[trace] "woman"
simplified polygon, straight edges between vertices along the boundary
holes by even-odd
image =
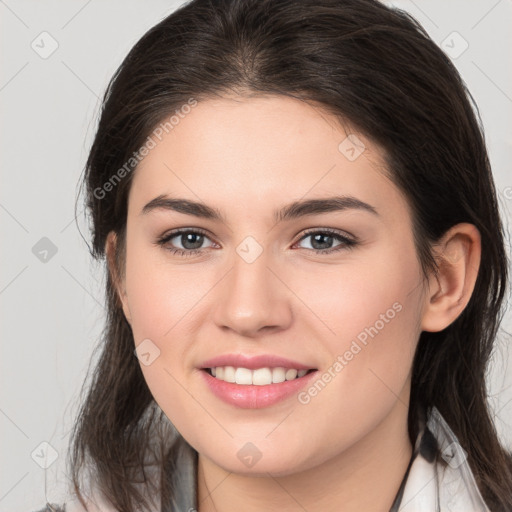
[[[507,280],[507,263],[495,192],[483,135],[465,86],[451,62],[410,15],[371,0],[224,0],[216,2],[193,0],[150,29],[126,57],[107,90],[96,136],[88,159],[84,183],[93,225],[93,255],[108,262],[108,315],[103,352],[73,433],[70,461],[76,499],[65,510],[229,511],[233,510],[512,511],[512,457],[500,444],[487,407],[485,373],[500,319]]]

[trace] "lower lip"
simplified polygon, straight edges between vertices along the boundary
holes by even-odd
[[[250,409],[255,409],[268,407],[288,398],[297,393],[310,382],[313,377],[317,374],[317,370],[309,373],[302,377],[280,383],[271,384],[262,386],[256,385],[241,385],[224,381],[211,376],[206,370],[200,370],[206,383],[214,395],[227,403],[241,408]]]

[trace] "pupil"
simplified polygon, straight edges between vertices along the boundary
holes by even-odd
[[[318,234],[313,236],[313,240],[312,245],[315,249],[322,249],[331,248],[329,247],[332,242],[333,237],[328,235],[322,234]],[[327,242],[321,243],[320,242],[321,247],[315,247],[315,245],[318,241],[318,239],[320,239],[323,238],[327,239]]]
[[[203,240],[204,236],[199,234],[192,233],[182,234],[182,240],[183,247],[187,248],[188,249],[196,249],[201,247]],[[197,240],[194,243],[194,238],[195,236]],[[190,243],[192,246],[187,245]]]

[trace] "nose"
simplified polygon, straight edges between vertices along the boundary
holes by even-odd
[[[272,261],[272,256],[269,251],[264,250],[254,261],[250,262],[237,253],[234,255],[232,267],[219,285],[217,292],[214,319],[219,328],[225,330],[229,329],[245,337],[256,337],[267,331],[278,331],[289,327],[293,317],[290,299],[293,294],[285,283],[287,279],[276,263]]]

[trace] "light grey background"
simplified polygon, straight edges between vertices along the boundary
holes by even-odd
[[[0,32],[2,55],[0,74],[0,99],[2,125],[0,211],[2,253],[0,280],[1,333],[2,338],[0,414],[1,441],[0,510],[28,512],[49,502],[64,500],[66,448],[72,421],[78,409],[79,391],[103,325],[103,270],[90,260],[87,247],[78,231],[74,217],[74,204],[78,183],[96,125],[99,102],[109,79],[130,48],[147,30],[183,2],[179,1],[92,0],[59,2],[54,1],[0,0]],[[448,0],[425,1],[397,0],[391,3],[412,13],[440,46],[453,55],[453,59],[480,107],[499,198],[509,234],[512,208],[512,148],[511,131],[512,107],[512,21],[511,0]],[[497,429],[504,443],[512,450],[512,358],[510,354],[511,309],[505,317],[489,380],[491,404],[495,412]],[[37,464],[55,449],[59,457],[45,470]],[[54,255],[42,252],[49,242],[39,242],[46,236],[58,251]],[[88,240],[87,226],[80,214],[77,221]],[[47,55],[57,43],[57,50]]]

